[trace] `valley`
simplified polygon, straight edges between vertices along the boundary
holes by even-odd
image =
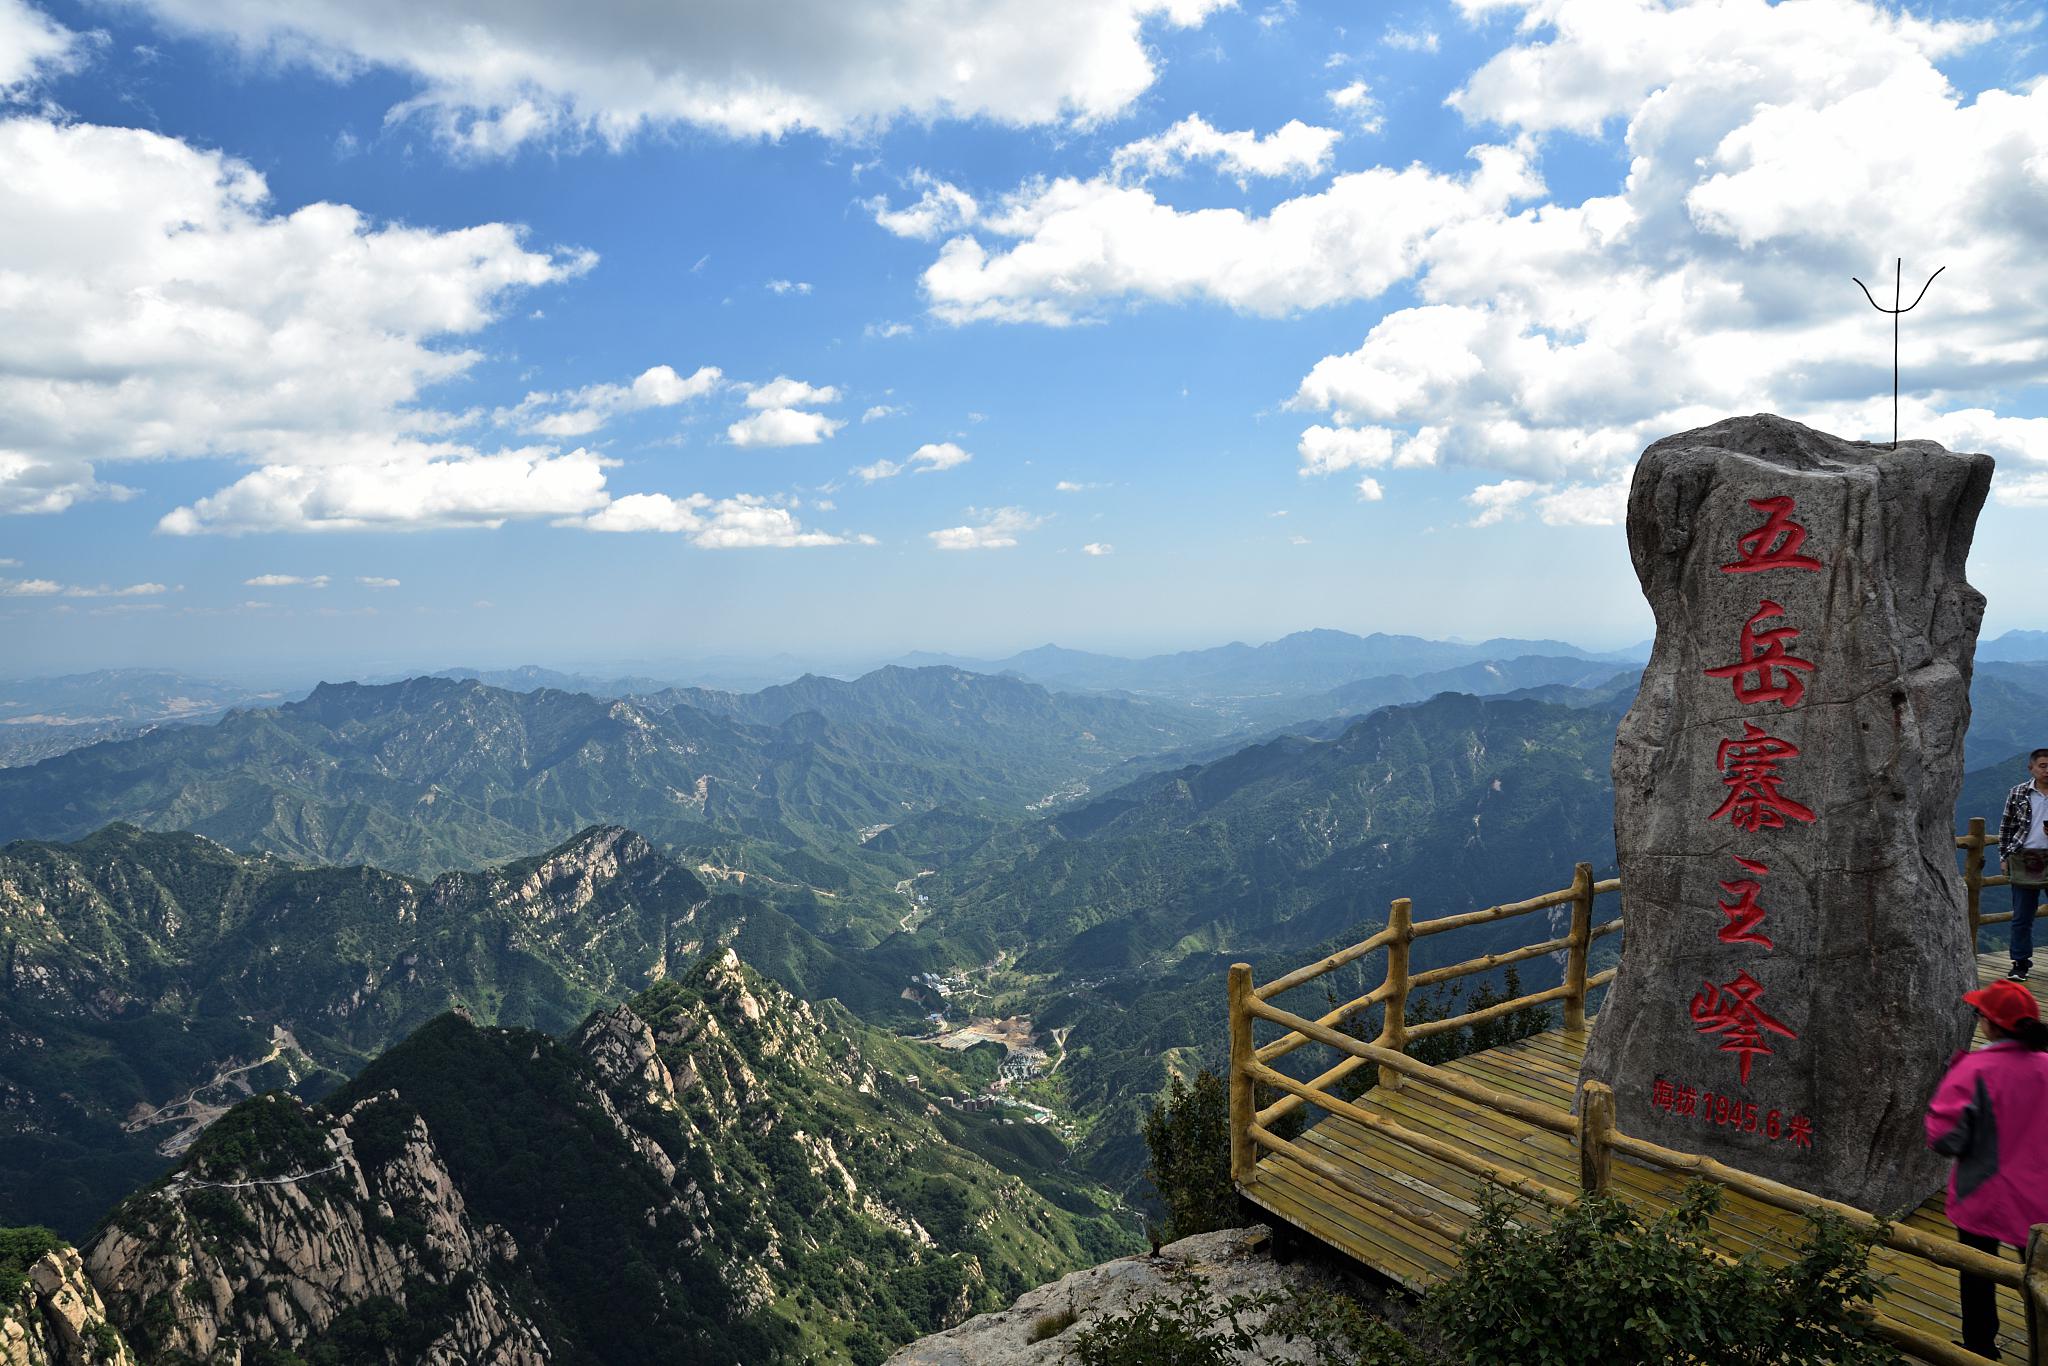
[[[1219,733],[1285,699],[1164,682],[1138,699],[1063,692],[940,666],[738,694],[676,689],[631,701],[441,678],[319,688],[303,701],[94,746],[0,773],[0,957],[8,973],[0,1005],[0,1223],[47,1223],[86,1247],[88,1270],[191,1257],[232,1223],[256,1256],[285,1200],[326,1211],[331,1237],[447,1311],[436,1331],[532,1342],[589,1341],[594,1282],[524,1271],[488,1249],[497,1228],[523,1251],[555,1245],[546,1200],[591,1199],[667,1239],[636,1254],[727,1307],[721,1329],[657,1294],[631,1311],[658,1340],[701,1344],[725,1333],[774,1359],[799,1349],[850,1361],[1138,1244],[1147,1204],[1141,1122],[1171,1076],[1220,1062],[1223,965],[1242,958],[1264,974],[1371,933],[1396,894],[1439,916],[1565,883],[1578,858],[1612,866],[1612,730],[1632,695],[1617,661],[1558,655],[1445,669],[1490,692],[1439,691],[1332,720],[1329,699],[1421,692],[1435,677],[1333,684],[1310,670],[1299,725]],[[502,1185],[517,1154],[475,1126],[515,1094],[591,1137],[538,1206]],[[462,1200],[400,1216],[434,1230],[465,1291],[354,1206],[344,1187],[428,1179]],[[257,1332],[225,1263],[212,1303],[166,1326],[146,1287],[109,1310],[159,1348]],[[2016,661],[1989,665],[1971,742],[1994,755],[2048,708],[2048,674]],[[348,1296],[304,1268],[302,1346],[350,1331]],[[1972,769],[1960,812],[1994,814],[2017,760]],[[1416,946],[1417,970],[1493,948],[1484,931]],[[847,1255],[879,1273],[860,1285],[830,1267]],[[1523,963],[1531,987],[1556,965]]]

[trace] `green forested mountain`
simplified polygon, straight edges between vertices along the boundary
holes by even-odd
[[[596,1004],[615,1001],[677,973],[713,945],[731,944],[812,1000],[836,997],[879,1018],[908,1007],[895,997],[908,968],[881,970],[824,943],[771,907],[743,894],[714,894],[691,872],[637,835],[613,827],[589,830],[547,854],[486,871],[448,874],[429,882],[369,867],[301,868],[274,857],[237,855],[202,837],[115,826],[70,846],[21,841],[0,850],[0,1022],[10,1043],[0,1051],[0,1222],[46,1222],[75,1235],[236,1097],[280,1085],[315,1098],[437,1013],[461,1007],[483,1022],[564,1032]]]
[[[1338,630],[1320,629],[1296,632],[1255,647],[1238,641],[1219,647],[1132,659],[1047,646],[999,660],[976,660],[934,655],[912,655],[906,663],[953,665],[982,673],[1011,673],[1054,688],[1125,691],[1186,698],[1254,700],[1311,694],[1357,680],[1393,675],[1413,675],[1528,655],[1595,657],[1562,641],[1496,638],[1474,643],[1378,633],[1361,636]],[[1623,664],[1646,657],[1647,648],[1597,657]]]
[[[199,1358],[228,1343],[258,1361],[403,1365],[440,1353],[504,1362],[653,1363],[879,1362],[888,1346],[957,1321],[1066,1270],[1127,1249],[1091,1196],[1043,1172],[1049,1135],[938,1103],[945,1085],[930,1057],[865,1031],[841,1011],[815,1010],[754,973],[726,949],[618,1007],[595,1012],[564,1041],[533,1030],[481,1028],[454,1014],[435,1018],[315,1108],[279,1094],[245,1102],[208,1131],[169,1179],[123,1203],[87,1249],[87,1263],[125,1334],[152,1360]]]
[[[1446,694],[1423,704],[1374,712],[1328,742],[1284,737],[1208,764],[1147,776],[1036,825],[994,833],[972,857],[944,875],[944,890],[955,912],[1001,940],[1025,946],[1044,968],[1082,977],[1173,961],[1184,954],[1306,946],[1382,918],[1392,895],[1416,896],[1418,917],[1444,915],[1564,883],[1577,859],[1611,860],[1613,711]]]
[[[1185,739],[1194,724],[1155,708],[1109,699],[1056,703],[1032,685],[931,670],[967,711],[983,691],[998,695],[977,717],[1033,706],[1048,725],[909,727],[895,710],[844,703],[833,716],[781,705],[773,722],[757,724],[669,700],[655,707],[546,690],[516,694],[470,681],[421,678],[386,686],[323,684],[302,702],[98,746],[0,774],[0,837],[77,838],[112,821],[202,833],[236,849],[269,851],[310,862],[369,862],[410,872],[435,871],[530,854],[593,822],[625,823],[667,843],[704,846],[740,839],[783,850],[814,842],[850,847],[858,832],[946,802],[1013,811],[1132,753]],[[932,681],[900,669],[888,683],[858,694],[885,700]]]

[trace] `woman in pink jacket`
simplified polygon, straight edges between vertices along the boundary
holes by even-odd
[[[2042,1023],[2039,1005],[2022,982],[2002,979],[1962,997],[1980,1016],[1987,1044],[1957,1057],[1938,1087],[1925,1120],[1930,1147],[1957,1160],[1948,1187],[1947,1212],[1964,1245],[1996,1255],[2001,1243],[2025,1248],[2031,1226],[2048,1222],[2048,1050],[2048,1027]],[[1993,1281],[1964,1272],[1960,1280],[1964,1348],[1995,1359],[1998,1315]]]

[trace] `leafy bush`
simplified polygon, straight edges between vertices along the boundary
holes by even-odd
[[[1673,1206],[1646,1224],[1617,1198],[1591,1196],[1555,1213],[1546,1226],[1516,1222],[1513,1202],[1499,1192],[1482,1195],[1480,1216],[1460,1245],[1460,1267],[1425,1300],[1424,1312],[1463,1366],[1659,1366],[1672,1362],[1709,1362],[1719,1366],[1880,1366],[1901,1360],[1851,1308],[1880,1294],[1883,1282],[1867,1268],[1873,1238],[1832,1217],[1814,1218],[1800,1258],[1775,1270],[1748,1256],[1731,1263],[1715,1258],[1707,1237],[1708,1221],[1721,1200],[1718,1187],[1694,1181]]]
[[[1329,1291],[1267,1291],[1213,1302],[1201,1278],[1182,1266],[1166,1273],[1173,1294],[1150,1296],[1127,1314],[1103,1318],[1078,1334],[1067,1358],[1079,1366],[1230,1366],[1256,1347],[1261,1333],[1252,1325],[1262,1323],[1267,1334],[1282,1336],[1290,1345],[1300,1338],[1309,1354],[1305,1359],[1280,1357],[1294,1366],[1421,1366],[1422,1359],[1402,1335],[1369,1314],[1355,1299]],[[1041,1338],[1034,1325],[1033,1342]]]
[[[1150,1158],[1145,1174],[1167,1210],[1167,1237],[1174,1240],[1234,1224],[1237,1204],[1229,1167],[1228,1098],[1224,1081],[1204,1067],[1189,1086],[1177,1073],[1172,1077],[1167,1094],[1144,1120],[1143,1135]]]
[[[11,1304],[26,1286],[28,1269],[45,1254],[63,1246],[63,1240],[50,1229],[37,1226],[0,1228],[0,1305]]]
[[[1220,1304],[1209,1301],[1203,1280],[1182,1267],[1167,1274],[1176,1294],[1149,1297],[1129,1314],[1102,1319],[1081,1332],[1070,1349],[1070,1359],[1079,1366],[1228,1366],[1256,1345],[1257,1333],[1245,1322],[1247,1316],[1273,1310],[1285,1300],[1280,1294],[1238,1295]]]

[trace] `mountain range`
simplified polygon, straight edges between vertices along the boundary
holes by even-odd
[[[264,1362],[745,1363],[831,1359],[876,1366],[889,1347],[999,1304],[1060,1271],[1129,1250],[1135,1240],[1072,1184],[1041,1177],[1052,1136],[940,1101],[911,1047],[864,1033],[842,1010],[817,1010],[755,974],[727,948],[617,1006],[594,1012],[561,1038],[531,1029],[483,1027],[456,1013],[432,1019],[316,1106],[276,1092],[242,1103],[207,1131],[172,1174],[120,1204],[84,1250],[114,1322],[147,1360],[208,1360],[221,1347]]]

